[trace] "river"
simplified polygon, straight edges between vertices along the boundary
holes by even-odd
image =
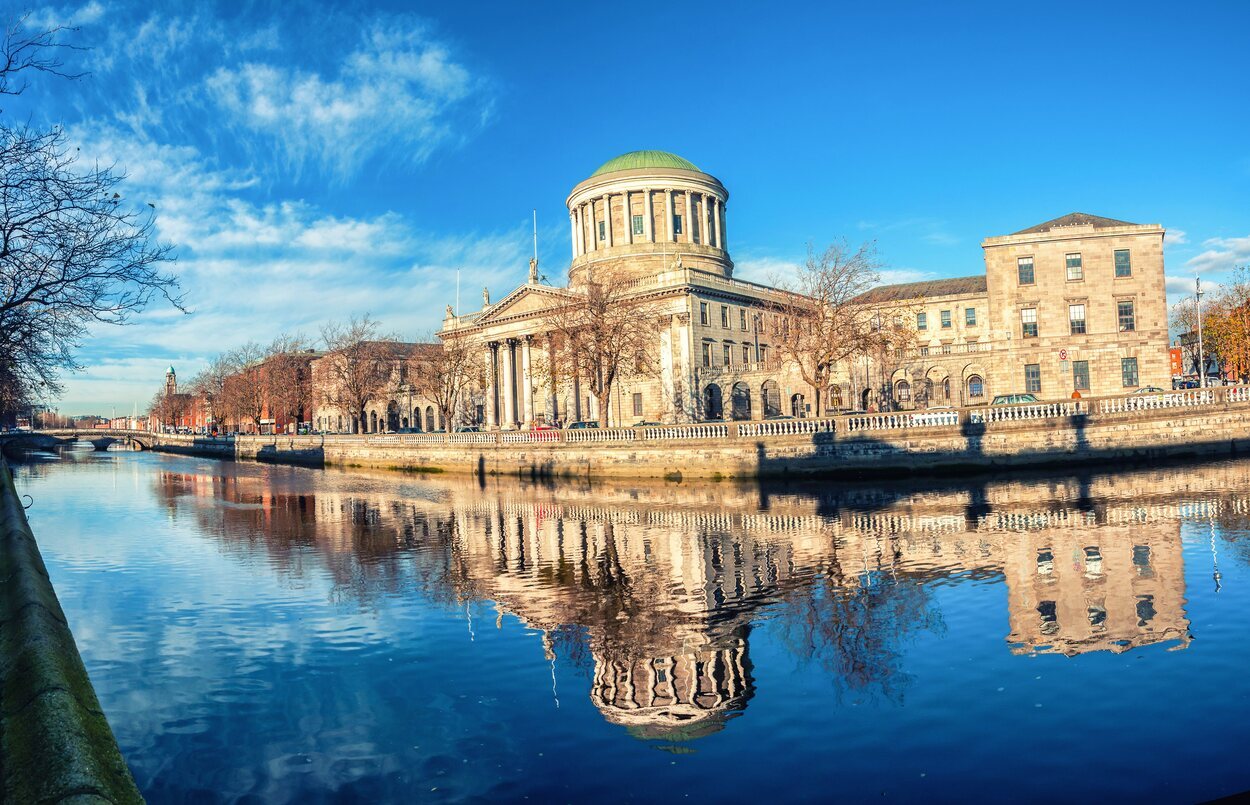
[[[17,486],[33,503],[27,514],[97,693],[140,788],[150,802],[609,801],[880,800],[1202,800],[1248,789],[1250,625],[1250,461],[1230,461],[1120,472],[804,486],[623,482],[580,484],[307,469],[141,453],[72,451],[37,455],[16,467]]]

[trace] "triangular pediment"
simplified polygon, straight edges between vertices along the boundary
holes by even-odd
[[[574,293],[566,289],[537,285],[525,285],[517,289],[482,314],[475,323],[480,326],[492,322],[530,314],[537,314],[560,305]]]

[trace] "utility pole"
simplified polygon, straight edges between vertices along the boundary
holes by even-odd
[[[1197,336],[1198,334],[1198,369],[1200,377],[1200,388],[1207,388],[1203,343],[1202,316],[1202,299],[1201,282],[1200,278],[1196,278]]]

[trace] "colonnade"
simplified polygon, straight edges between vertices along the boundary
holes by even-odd
[[[526,335],[487,342],[484,424],[489,428],[515,429],[533,424],[541,412],[550,421],[559,415],[558,395],[554,389],[549,389],[550,395],[543,405],[536,407],[534,401],[536,388],[542,384],[534,382],[534,372],[537,363],[533,352],[536,335]],[[596,399],[591,395],[583,407],[581,385],[575,378],[573,385],[573,410],[568,412],[572,419],[598,418]],[[546,355],[551,355],[550,340],[544,339],[543,350]]]
[[[724,203],[716,194],[687,189],[649,188],[608,192],[575,205],[570,211],[573,257],[578,257],[601,249],[638,243],[675,242],[706,245],[725,250]],[[633,225],[633,203],[640,193],[642,197],[642,233],[635,233]],[[676,231],[674,197],[684,197],[681,232]],[[663,232],[655,232],[655,210],[657,193],[661,196]],[[614,225],[613,212],[621,214],[620,232]],[[598,223],[604,223],[603,238],[599,237]],[[691,211],[698,211],[697,220]]]

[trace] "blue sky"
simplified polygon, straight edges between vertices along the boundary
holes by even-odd
[[[192,315],[154,307],[132,327],[99,329],[81,352],[87,371],[68,379],[63,412],[125,412],[151,398],[170,363],[187,379],[216,351],[292,330],[315,336],[322,321],[369,311],[404,337],[421,338],[436,330],[461,270],[463,309],[475,308],[483,284],[498,298],[526,278],[531,210],[537,208],[542,271],[562,282],[570,253],[565,198],[572,186],[619,152],[650,148],[674,151],[721,179],[729,189],[728,236],[739,276],[765,281],[800,260],[808,242],[876,239],[891,282],[982,272],[980,242],[1075,210],[1168,227],[1169,291],[1188,291],[1196,273],[1215,283],[1250,252],[1250,3],[1162,4],[911,3],[776,5],[689,2],[672,4],[338,3],[163,4],[93,0],[38,8],[32,22],[75,24],[74,42],[92,49],[69,57],[91,74],[73,82],[39,80],[4,113],[67,126],[85,156],[124,167],[131,199],[156,204],[159,233],[176,246]]]

